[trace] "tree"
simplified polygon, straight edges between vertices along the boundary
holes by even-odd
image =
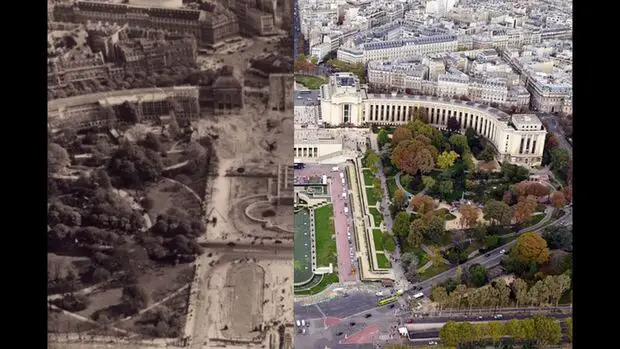
[[[457,153],[462,154],[466,151],[470,150],[468,143],[467,136],[465,135],[458,134],[454,134],[449,138],[449,142],[453,147],[453,149],[455,149]]]
[[[545,229],[542,235],[550,249],[560,249],[566,251],[572,251],[572,230],[565,226],[552,226]]]
[[[427,195],[420,195],[418,194],[411,199],[410,204],[411,209],[419,214],[423,215],[430,212],[434,211],[436,209],[436,205],[435,200],[431,197]]]
[[[411,182],[411,176],[408,174],[401,174],[400,179],[401,185],[405,188],[410,188]]]
[[[516,319],[510,319],[506,324],[506,326],[505,331],[506,335],[513,337],[516,341],[521,341],[525,339],[525,333],[522,322],[520,320]]]
[[[55,173],[60,171],[66,168],[70,165],[70,158],[68,152],[63,147],[56,143],[51,143],[48,148],[48,157],[47,155],[48,163],[48,167],[50,172]]]
[[[566,203],[566,199],[564,193],[560,191],[555,191],[550,195],[550,200],[552,204],[555,208],[559,208],[563,207]]]
[[[405,192],[401,189],[397,188],[394,193],[394,195],[392,199],[392,203],[398,208],[401,209],[406,206],[407,202],[406,201],[406,196]]]
[[[519,307],[519,305],[524,305],[527,301],[527,294],[528,288],[527,283],[523,280],[519,278],[518,278],[513,281],[512,286],[513,293],[515,294],[516,302],[516,306]]]
[[[573,325],[572,318],[567,318],[565,321],[567,329],[567,336],[569,341],[572,342],[573,340]]]
[[[568,151],[562,148],[556,148],[551,151],[551,167],[556,170],[563,171],[567,169],[569,164],[570,159],[569,156]]]
[[[451,180],[444,180],[440,182],[439,181],[439,186],[438,188],[440,193],[445,196],[451,194],[453,191],[453,181]]]
[[[435,160],[437,157],[437,151],[435,147],[419,139],[416,139],[408,141],[404,141],[398,144],[392,152],[391,157],[392,163],[399,169],[409,174],[415,174],[419,171],[423,173],[429,173],[435,166]]]
[[[311,64],[316,65],[318,62],[318,57],[313,55],[314,56],[311,56],[310,60]]]
[[[372,149],[368,148],[366,152],[365,157],[366,166],[370,169],[371,173],[376,174],[377,170],[378,170],[377,165],[379,163],[380,159],[379,157]]]
[[[429,189],[431,189],[435,186],[436,182],[434,178],[430,176],[422,176],[422,181],[424,188]]]
[[[409,227],[409,233],[407,236],[407,241],[410,245],[414,247],[418,247],[423,241],[424,237],[423,233],[426,226],[423,219],[417,219],[412,221]]]
[[[409,213],[402,211],[396,215],[392,229],[394,234],[398,236],[404,237],[408,236],[410,229],[410,218]]]
[[[472,205],[464,204],[459,207],[459,211],[461,215],[460,223],[461,227],[466,228],[470,228],[475,226],[477,222],[479,215],[478,209]]]
[[[502,198],[502,201],[508,205],[510,205],[512,202],[512,196],[513,196],[511,191],[505,191]]]
[[[473,155],[469,150],[468,152],[467,150],[462,153],[462,161],[468,171],[472,171],[475,170],[475,165],[473,159]]]
[[[377,135],[377,141],[380,148],[383,148],[384,145],[390,142],[389,136],[385,130],[386,129],[381,129]]]
[[[534,339],[540,346],[555,345],[559,343],[562,337],[562,331],[560,323],[558,320],[537,314],[533,317],[534,327]]]
[[[511,290],[506,283],[502,281],[499,281],[494,283],[493,287],[497,290],[499,297],[499,305],[503,307],[504,306],[508,306],[510,303],[510,298]]]
[[[511,251],[511,258],[521,263],[529,263],[534,262],[538,264],[546,263],[549,259],[549,249],[547,246],[547,242],[539,235],[533,232],[527,232],[518,237],[514,246]]]
[[[492,322],[488,324],[488,326],[489,334],[490,338],[494,344],[500,341],[500,340],[504,335],[506,331],[506,327],[503,323],[497,322]]]
[[[455,321],[450,320],[440,329],[439,333],[442,343],[449,347],[456,347],[462,341],[462,337],[460,332],[458,323],[454,322]]]
[[[122,184],[129,186],[135,186],[145,182],[150,182],[158,180],[160,178],[163,167],[161,159],[158,153],[127,142],[115,152],[108,166],[108,171],[110,175],[119,179]]]
[[[460,155],[453,151],[443,151],[437,158],[437,164],[439,168],[444,170],[452,166],[456,160],[459,156]]]
[[[404,141],[412,140],[413,136],[411,131],[408,127],[403,125],[396,128],[392,136],[391,145],[392,143],[392,148],[394,148],[400,143]]]
[[[514,206],[514,217],[517,223],[524,223],[530,221],[533,213],[535,212],[537,204],[536,199],[529,197],[526,198],[522,199]]]
[[[456,132],[460,130],[461,128],[460,122],[458,120],[455,116],[452,116],[448,118],[447,123],[447,130],[450,132]]]
[[[140,142],[141,145],[146,148],[150,149],[154,151],[159,152],[163,149],[160,148],[162,147],[161,142],[158,136],[151,132],[147,132],[145,139]]]
[[[431,242],[439,243],[445,231],[445,221],[443,217],[435,215],[431,216],[426,222],[425,227],[423,231],[423,236],[427,239],[433,241]]]
[[[478,288],[483,286],[488,282],[488,278],[487,269],[483,266],[479,264],[473,264],[469,269],[469,276],[470,280],[469,280],[472,284],[474,286]]]
[[[431,292],[431,296],[434,302],[440,303],[440,304],[445,301],[448,297],[447,293],[445,288],[440,286],[435,285],[434,287],[433,285]]]
[[[123,288],[121,299],[121,303],[128,307],[130,313],[134,313],[144,308],[148,305],[149,299],[148,294],[144,288],[138,285],[131,285]]]
[[[487,144],[483,150],[479,155],[479,159],[483,161],[488,162],[493,160],[495,156],[495,153],[492,147]]]
[[[494,224],[509,224],[512,218],[513,213],[509,205],[504,202],[495,200],[489,200],[484,206],[483,210],[484,218]]]
[[[376,197],[381,197],[383,194],[383,190],[380,179],[377,177],[376,176],[373,180],[373,192]]]
[[[135,103],[130,103],[129,101],[125,101],[118,107],[118,111],[117,115],[120,120],[129,124],[135,124],[140,122],[140,114],[138,109]]]

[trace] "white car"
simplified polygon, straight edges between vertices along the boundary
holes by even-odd
[[[427,344],[431,345],[435,345],[439,344],[435,341],[429,341],[429,343]]]
[[[494,314],[494,319],[503,319],[503,315],[501,314],[496,314],[495,316]]]
[[[379,291],[374,294],[378,297],[379,297],[383,296],[383,292]]]
[[[501,254],[505,254],[506,252],[505,248],[504,250],[503,248],[502,251],[501,249],[499,253]]]

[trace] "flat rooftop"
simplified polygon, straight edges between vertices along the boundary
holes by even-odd
[[[321,92],[318,90],[307,90],[303,91],[295,90],[294,93],[295,105],[300,107],[305,106],[316,106],[320,105],[319,97]]]

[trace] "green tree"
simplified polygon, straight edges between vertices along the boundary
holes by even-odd
[[[395,250],[396,246],[394,239],[391,235],[387,233],[383,233],[382,238],[383,245],[386,251],[387,250],[388,252],[392,252]]]
[[[568,227],[564,226],[551,226],[553,227],[546,228],[542,235],[546,242],[549,248],[553,250],[560,249],[566,251],[571,251],[573,242],[572,239],[572,229]]]
[[[508,306],[510,303],[510,298],[511,290],[505,282],[499,281],[495,283],[493,287],[498,290],[499,298],[499,305],[503,307]]]
[[[437,164],[440,169],[444,169],[444,170],[452,166],[456,160],[459,156],[455,151],[443,151],[437,158]]]
[[[499,342],[501,338],[505,335],[506,331],[506,327],[503,323],[497,322],[492,322],[488,324],[490,337],[494,344]]]
[[[567,318],[565,321],[567,328],[567,336],[569,341],[572,342],[573,340],[573,325],[572,318]]]
[[[311,56],[310,61],[313,65],[316,65],[318,63],[318,59],[317,56],[313,56],[315,55]]]
[[[427,227],[423,219],[417,219],[412,221],[409,228],[409,233],[407,237],[407,241],[410,245],[414,247],[418,247],[423,241],[424,237],[424,229]]]
[[[431,294],[433,301],[440,304],[444,302],[448,297],[446,290],[444,287],[436,285],[432,287]]]
[[[517,319],[510,319],[506,324],[506,326],[505,331],[506,335],[513,337],[516,341],[521,341],[525,339],[526,333],[525,335],[525,330],[521,321]]]
[[[401,189],[397,188],[394,193],[392,200],[393,205],[399,209],[405,208],[407,204],[405,192]]]
[[[534,338],[537,343],[541,346],[555,345],[559,343],[562,337],[562,331],[560,323],[558,320],[540,315],[536,315],[533,317],[534,327]]]
[[[422,181],[424,188],[428,189],[432,189],[434,187],[436,183],[435,179],[430,176],[422,176]]]
[[[535,339],[536,334],[535,323],[533,318],[527,318],[522,320],[521,319],[521,324],[523,335],[523,340],[527,340],[534,341]]]
[[[142,287],[137,285],[131,285],[123,288],[121,299],[121,303],[127,306],[131,313],[135,313],[141,309],[146,308],[147,304],[148,306],[149,298],[147,291]]]
[[[473,154],[469,151],[464,151],[462,154],[462,159],[463,163],[468,171],[474,171],[475,169],[475,165],[473,159]]]
[[[366,166],[370,169],[371,173],[376,174],[378,170],[377,165],[379,164],[380,158],[372,149],[368,148],[366,152],[365,157]]]
[[[528,232],[519,236],[514,246],[511,251],[511,258],[520,263],[529,263],[534,262],[538,264],[546,263],[549,259],[549,249],[547,246],[547,242],[539,235],[533,232]]]
[[[400,211],[396,216],[392,229],[393,233],[398,236],[404,237],[408,236],[410,229],[410,216],[408,212]]]
[[[426,239],[430,240],[435,243],[440,243],[442,238],[445,231],[445,222],[444,218],[436,215],[431,216],[426,222],[425,227],[423,231],[423,235]]]
[[[439,182],[439,186],[438,188],[440,193],[445,196],[451,194],[453,191],[453,186],[454,188],[453,181],[451,180],[444,180]]]
[[[512,211],[509,205],[502,201],[498,201],[492,199],[485,203],[483,210],[484,218],[489,221],[493,224],[509,224],[512,218]]]
[[[442,343],[449,347],[455,347],[462,342],[462,335],[458,323],[450,320],[440,329],[439,334]]]
[[[551,151],[551,164],[552,168],[556,170],[563,171],[567,169],[570,161],[568,151],[562,148],[556,148]]]
[[[487,283],[488,279],[488,275],[487,270],[483,265],[478,264],[474,264],[469,267],[469,279],[473,286],[477,287],[481,287]]]
[[[383,195],[383,190],[380,179],[377,177],[376,176],[373,180],[373,192],[376,197],[382,197]]]
[[[487,144],[483,150],[479,155],[479,159],[483,161],[488,162],[493,160],[495,156],[495,153],[492,147]]]
[[[519,307],[519,305],[524,305],[527,301],[527,295],[528,287],[527,283],[523,280],[519,278],[518,278],[513,281],[512,286],[513,293],[515,294],[516,302],[516,306]]]
[[[400,179],[401,185],[405,188],[410,188],[411,182],[412,180],[410,175],[406,174],[402,173],[404,174],[401,174]]]
[[[458,134],[454,134],[449,138],[449,142],[453,147],[453,148],[458,154],[462,154],[466,151],[470,151],[467,139],[468,138],[464,135]]]
[[[381,129],[378,134],[377,137],[377,141],[380,148],[383,148],[384,145],[390,142],[389,136],[385,129]]]

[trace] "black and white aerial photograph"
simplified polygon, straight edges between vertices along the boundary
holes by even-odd
[[[294,193],[293,144],[293,55],[292,16],[293,0],[48,0],[47,52],[48,162],[47,272],[48,349],[258,348],[292,349],[294,336],[293,291],[293,200]]]

